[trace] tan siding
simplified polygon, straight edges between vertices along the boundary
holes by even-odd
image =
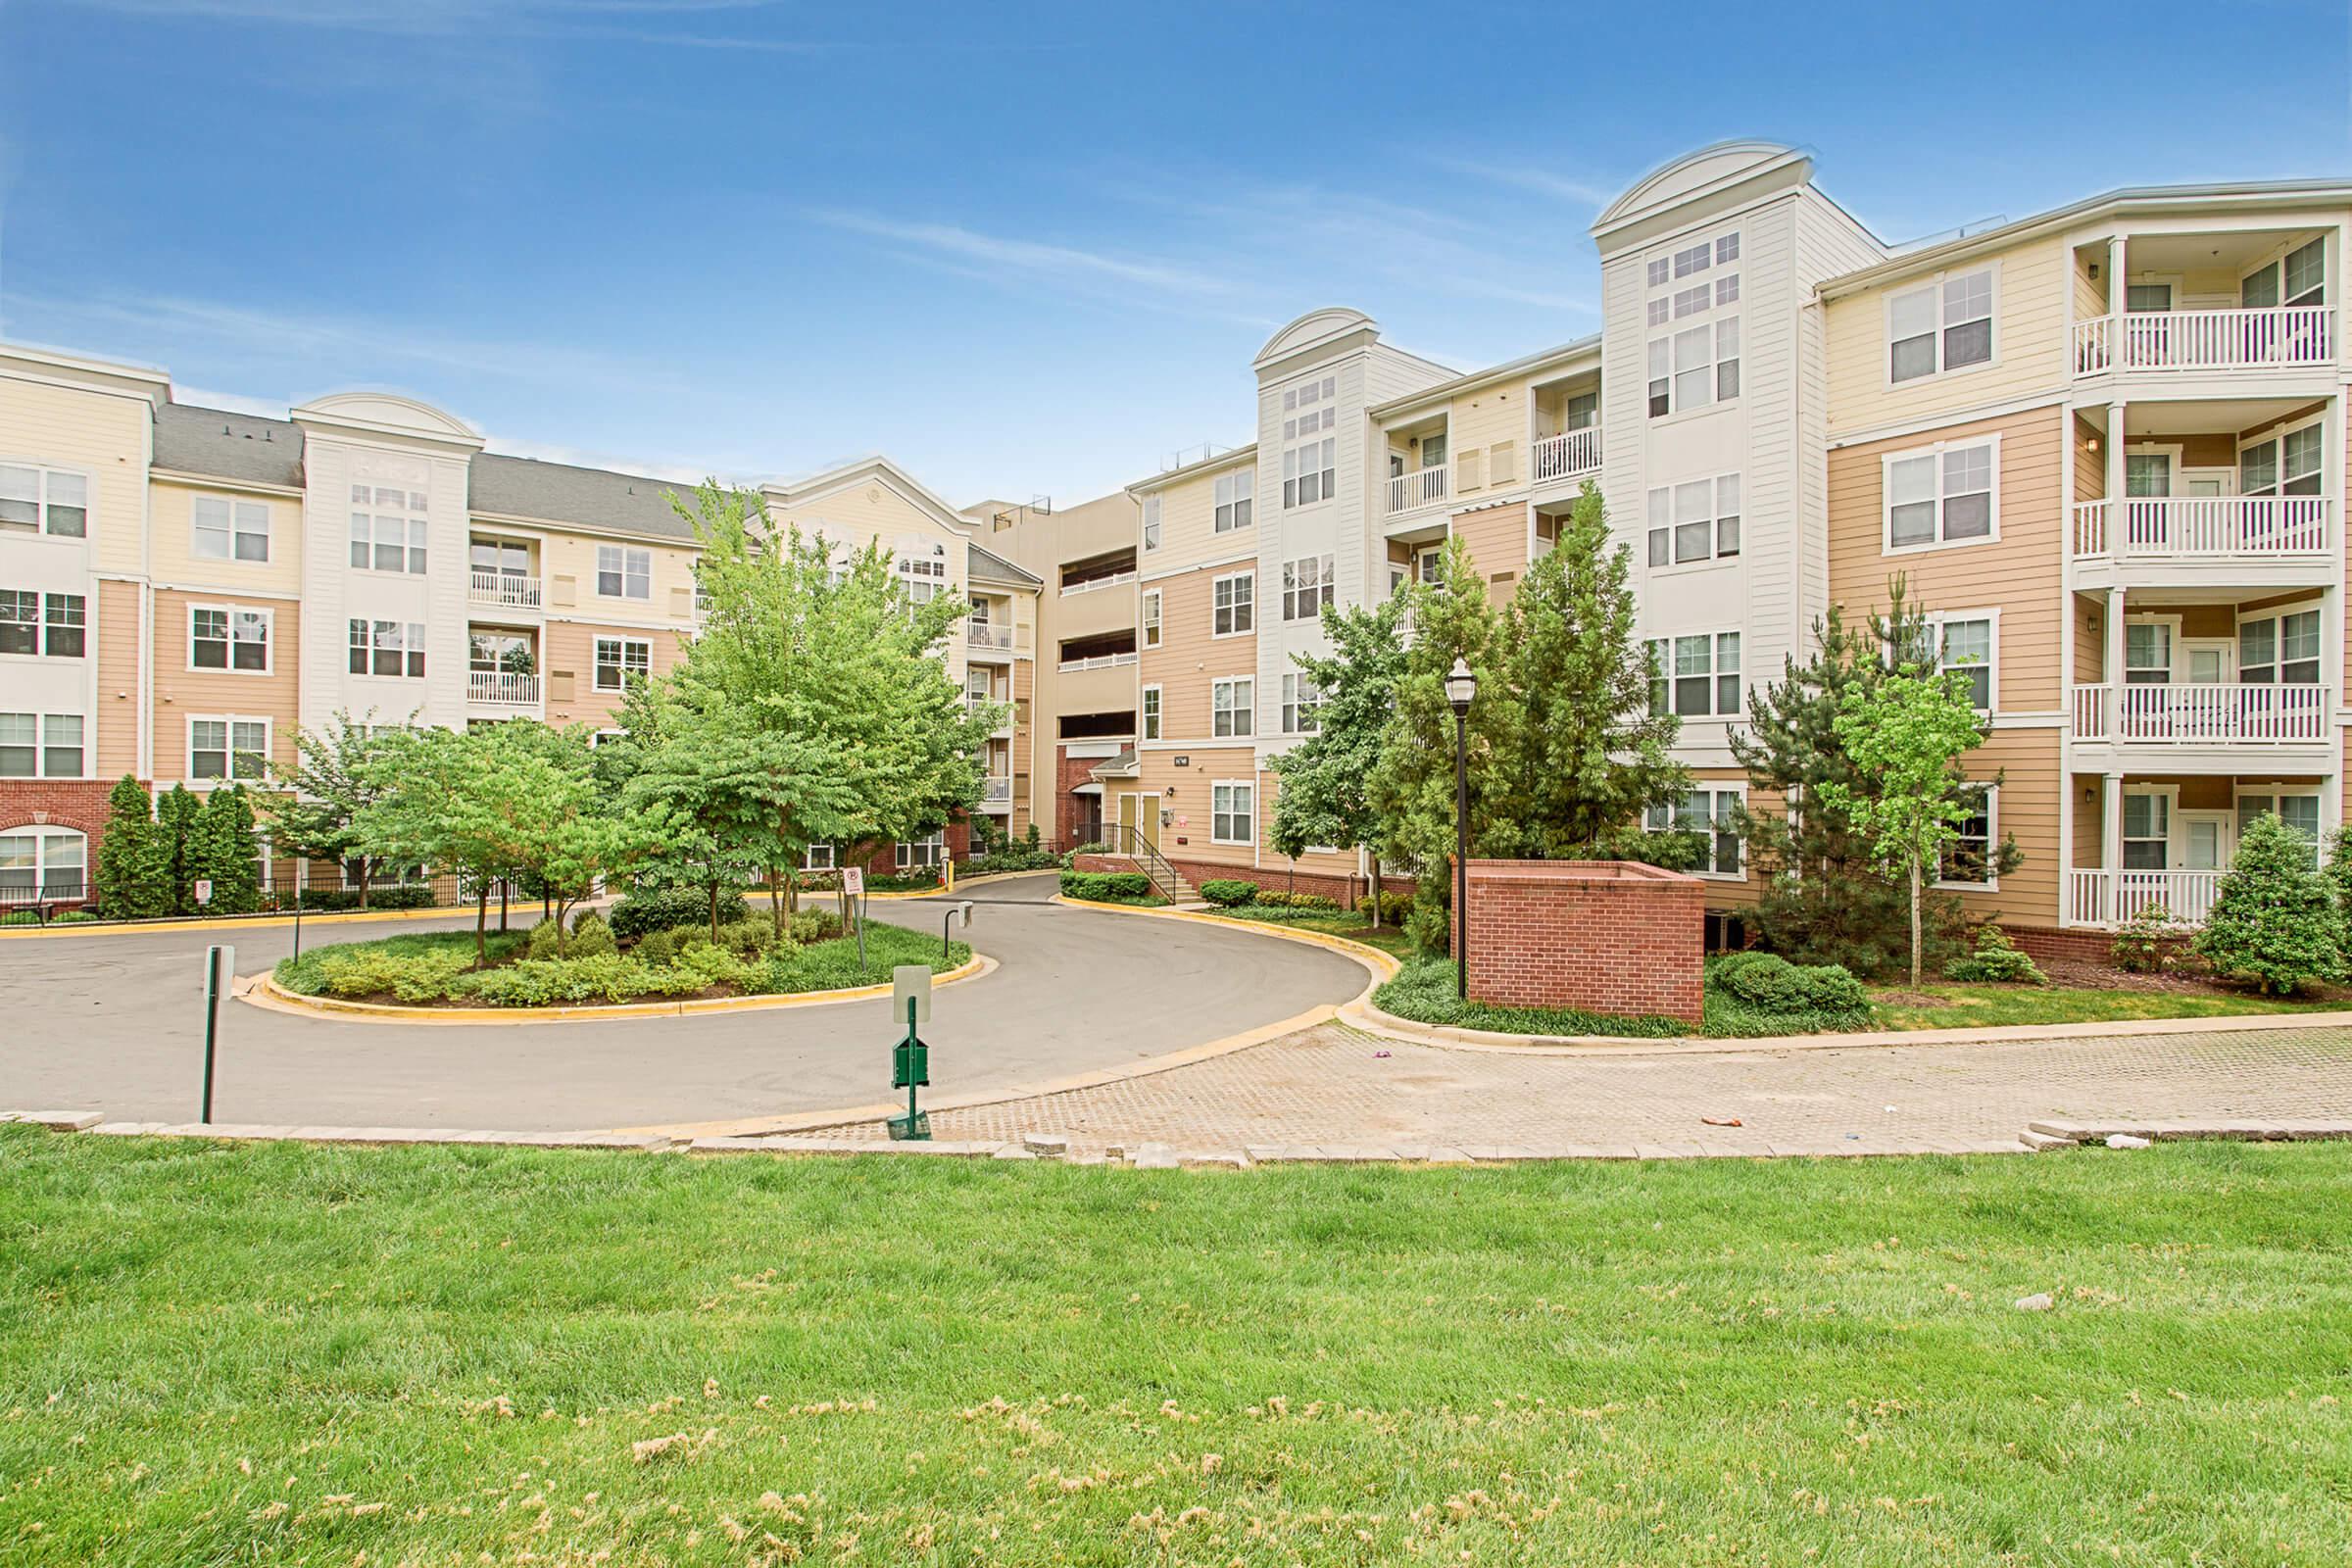
[[[565,620],[550,620],[542,631],[540,668],[547,677],[545,705],[547,722],[560,727],[577,723],[600,729],[613,727],[624,694],[594,689],[594,640],[600,636],[617,636],[648,641],[653,673],[662,676],[677,666],[683,642],[676,632]]]
[[[258,599],[240,600],[229,596],[159,590],[156,594],[154,638],[156,776],[162,782],[188,777],[187,720],[190,715],[226,715],[270,719],[270,760],[283,765],[294,762],[299,691],[300,618],[294,604]],[[270,672],[264,673],[190,669],[189,611],[196,604],[273,612]]]
[[[1457,515],[1452,522],[1452,533],[1464,542],[1480,573],[1490,584],[1490,595],[1497,604],[1508,600],[1528,565],[1529,513],[1525,504],[1510,504]]]
[[[1175,820],[1160,830],[1161,854],[1180,860],[1201,860],[1245,866],[1254,863],[1256,850],[1251,846],[1215,845],[1210,842],[1210,787],[1213,781],[1256,779],[1254,750],[1247,745],[1241,747],[1190,748],[1182,752],[1157,751],[1142,753],[1137,781],[1105,780],[1103,812],[1106,825],[1117,820],[1117,796],[1140,791],[1159,793],[1163,809],[1173,813]],[[1188,759],[1186,767],[1174,765],[1178,756]]]
[[[1518,385],[1490,386],[1452,399],[1449,408],[1449,450],[1453,463],[1457,494],[1476,498],[1511,488],[1526,479],[1523,450],[1529,422],[1526,390]],[[1495,449],[1498,444],[1504,448],[1504,472],[1495,472]]]
[[[137,771],[137,735],[140,705],[148,700],[140,678],[141,619],[139,587],[133,583],[106,580],[97,583],[95,655],[98,661],[95,721],[95,776],[112,779]]]
[[[2074,436],[2075,499],[2082,502],[2105,497],[2105,453],[2098,426],[2077,415],[2074,419]],[[2090,443],[2100,441],[2100,446],[2094,449]]]
[[[1967,272],[1997,259],[1999,270],[1995,305],[1995,362],[1897,385],[1887,382],[1886,296],[1920,286],[1931,274],[1922,274],[1829,302],[1824,320],[1832,434],[1979,408],[2060,388],[2065,382],[2069,265],[2063,240],[2054,237],[2025,241],[1990,259],[1972,260],[1950,270]]]
[[[1256,549],[1254,507],[1252,528],[1214,533],[1215,485],[1219,475],[1229,469],[1205,472],[1186,478],[1159,492],[1162,506],[1160,549],[1138,556],[1142,570],[1150,572]]]
[[[156,582],[199,589],[218,588],[242,593],[292,597],[300,595],[302,583],[303,502],[296,498],[264,495],[159,480],[152,483],[149,501],[153,533],[153,571]],[[197,497],[219,498],[236,505],[266,507],[270,514],[269,561],[263,563],[196,558],[192,553],[193,508]]]
[[[1254,634],[1217,639],[1211,636],[1212,579],[1229,568],[1204,568],[1152,583],[1163,595],[1162,612],[1163,643],[1143,655],[1139,683],[1162,686],[1162,738],[1172,741],[1192,741],[1210,737],[1210,681],[1232,675],[1256,675],[1258,642]],[[1261,618],[1268,612],[1262,583],[1257,585],[1256,613]]]
[[[1999,917],[2010,923],[2053,927],[2058,921],[2059,853],[2059,733],[2056,729],[1995,730],[1984,745],[1965,760],[1972,778],[2003,777],[1997,801],[1997,833],[2014,839],[2024,858],[2017,870],[2001,878],[1997,892],[1961,894],[1961,903],[1972,918]]]
[[[147,451],[152,409],[144,399],[0,376],[0,461],[23,462],[80,472],[90,479],[86,534],[89,563],[93,570],[131,573],[142,570]]]

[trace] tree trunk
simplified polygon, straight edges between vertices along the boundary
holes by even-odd
[[[1915,855],[1909,864],[1910,917],[1910,985],[1915,991],[1921,982],[1922,915],[1921,911],[1922,880],[1921,860]]]
[[[770,862],[765,868],[771,906],[771,919],[775,938],[780,942],[784,934],[786,925],[783,901],[784,895],[780,884],[777,866]]]
[[[486,878],[481,881],[477,890],[478,901],[476,934],[476,969],[483,967],[486,962],[486,921],[490,883]]]
[[[368,906],[368,899],[371,876],[371,858],[364,856],[360,858],[359,896],[357,907],[365,911]]]
[[[554,902],[554,917],[558,924],[557,954],[560,959],[568,956],[568,927],[567,914],[571,901],[564,898],[556,898]]]
[[[708,883],[708,908],[710,939],[713,946],[718,944],[718,903],[719,889],[715,872]]]
[[[1371,858],[1370,891],[1372,906],[1371,926],[1377,930],[1382,925],[1381,898],[1381,872],[1379,856],[1375,854]]]

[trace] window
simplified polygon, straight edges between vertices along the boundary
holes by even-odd
[[[76,830],[26,828],[0,835],[0,897],[36,895],[50,899],[73,899],[86,897],[87,845],[85,836]]]
[[[2167,794],[2128,793],[2123,796],[2121,833],[2123,869],[2164,869],[2168,866],[2172,799]]]
[[[1897,383],[1991,362],[1993,355],[1994,269],[1987,268],[1966,273],[1941,277],[1924,286],[1887,297],[1886,327],[1889,346],[1889,379]]]
[[[2325,240],[2315,239],[2289,253],[2283,260],[2283,304],[2289,307],[2321,305],[2325,303],[2324,275],[2325,262]]]
[[[86,638],[86,599],[81,595],[0,589],[0,654],[64,658],[83,658]]]
[[[2241,838],[2255,819],[2267,812],[2276,811],[2289,827],[2294,829],[2310,843],[2316,853],[2320,832],[2320,802],[2317,793],[2239,793],[2236,798],[2237,830]],[[2130,813],[2127,809],[2126,818],[2129,833]]]
[[[1162,737],[1162,688],[1157,685],[1147,685],[1140,689],[1140,738],[1147,741],[1155,741]]]
[[[270,728],[269,719],[226,717],[191,717],[189,725],[188,778],[191,782],[212,781],[261,782],[266,776]]]
[[[353,485],[349,564],[356,568],[423,574],[427,563],[426,518],[428,500],[424,493],[395,487]]]
[[[927,555],[908,554],[902,551],[896,560],[896,569],[909,603],[918,605],[929,601],[946,589],[948,569],[944,552]]]
[[[1648,564],[1654,567],[1735,558],[1740,553],[1740,478],[1736,473],[1648,491],[1647,506],[1651,525],[1647,531]]]
[[[425,630],[421,623],[356,619],[349,620],[349,672],[353,674],[410,678],[424,677]]]
[[[631,684],[650,678],[650,640],[599,637],[594,641],[594,687],[600,691],[623,691]]]
[[[0,590],[0,654],[35,656],[39,653],[40,597],[35,591]]]
[[[1253,629],[1253,572],[1244,572],[1215,577],[1212,584],[1212,635],[1221,637],[1248,633]]]
[[[89,480],[81,473],[19,465],[0,464],[0,529],[75,538],[86,537]]]
[[[1647,390],[1649,415],[1656,417],[1735,398],[1740,390],[1740,320],[1736,315],[1710,323],[1703,322],[1647,343]]]
[[[190,668],[265,672],[270,669],[270,647],[272,616],[270,612],[194,606],[190,608]]]
[[[85,772],[84,746],[85,719],[81,714],[47,714],[42,720],[42,772],[46,777],[79,777]]]
[[[1336,487],[1336,438],[1327,438],[1285,449],[1283,504],[1286,509],[1311,504],[1332,497]]]
[[[2239,454],[2239,490],[2242,495],[2316,495],[2320,493],[2323,425],[2313,424],[2243,447]]]
[[[1644,829],[1653,832],[1671,831],[1696,833],[1705,840],[1698,871],[1701,876],[1742,876],[1740,843],[1736,828],[1736,809],[1742,794],[1738,787],[1695,789],[1685,793],[1672,807],[1656,803],[1645,809]]]
[[[1160,647],[1162,640],[1162,590],[1152,589],[1144,592],[1140,595],[1142,645],[1145,649]]]
[[[2239,621],[2238,680],[2247,684],[2316,684],[2320,677],[2321,613],[2317,609]]]
[[[1283,617],[1286,621],[1316,618],[1323,607],[1333,605],[1336,599],[1335,558],[1331,554],[1285,563],[1283,569]]]
[[[811,871],[829,871],[836,868],[836,846],[830,842],[817,842],[809,845],[805,852],[802,869]]]
[[[1994,789],[1982,786],[1968,790],[1970,814],[1955,824],[1957,837],[1942,850],[1936,879],[1940,887],[1991,888],[1995,885],[1993,850],[1996,840]]]
[[[650,600],[651,561],[650,551],[612,546],[598,546],[597,592],[600,596],[643,600]]]
[[[1254,814],[1254,784],[1241,782],[1216,782],[1211,785],[1211,841],[1218,844],[1248,845],[1253,842]]]
[[[899,842],[896,847],[896,865],[903,871],[920,868],[939,868],[944,858],[944,830],[935,830],[924,838]]]
[[[1944,619],[1938,623],[1938,674],[1961,673],[1966,681],[1972,706],[1981,710],[1990,710],[1993,706],[1994,684],[1994,620],[1988,616]]]
[[[1738,716],[1740,710],[1740,632],[1717,632],[1653,639],[1650,644],[1655,661],[1650,677],[1650,705],[1653,715],[1671,713],[1685,717]]]
[[[1246,737],[1253,734],[1254,700],[1254,677],[1236,677],[1212,681],[1212,734],[1218,737]]]
[[[84,776],[84,717],[79,714],[42,714],[31,712],[0,712],[0,778],[78,778]]]
[[[1313,734],[1319,731],[1320,693],[1311,680],[1303,674],[1293,672],[1282,676],[1281,731],[1288,734]]]
[[[1707,270],[1711,266],[1713,247],[1708,241],[1677,251],[1673,258],[1673,277],[1680,279]]]
[[[1224,533],[1250,526],[1254,485],[1254,468],[1245,468],[1216,478],[1214,490],[1214,532]]]
[[[270,559],[270,513],[266,503],[201,496],[194,499],[192,514],[192,554],[199,559],[225,560],[265,563]]]
[[[1886,456],[1883,460],[1885,552],[1892,552],[1997,538],[1997,508],[1995,497],[1998,438],[1986,441]]]
[[[2165,684],[2171,682],[2174,628],[2170,622],[2130,622],[2125,626],[2124,679],[2127,684]]]
[[[1161,496],[1154,494],[1144,498],[1142,504],[1142,533],[1143,549],[1148,552],[1159,548],[1161,540]]]

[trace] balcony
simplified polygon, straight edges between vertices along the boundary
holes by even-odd
[[[2071,734],[2076,741],[2175,748],[2315,746],[2330,741],[2328,689],[2323,685],[2223,682],[2078,685],[2070,690]]]
[[[1136,582],[1138,572],[1131,568],[1102,575],[1063,583],[1059,589],[1059,595],[1064,598]]]
[[[968,649],[974,653],[1007,655],[1014,651],[1020,642],[1016,628],[1009,624],[974,619],[966,619],[966,639]]]
[[[1059,662],[1058,667],[1061,672],[1067,673],[1136,664],[1140,656],[1134,652],[1124,652],[1082,658],[1064,659]]]
[[[2292,494],[2288,496],[2163,496],[2077,502],[2073,510],[2072,552],[2075,560],[2176,561],[2184,559],[2265,561],[2323,555],[2328,551],[2329,498]]]
[[[541,578],[497,570],[472,568],[469,575],[469,602],[474,605],[515,609],[540,610],[543,604],[543,587]]]
[[[1447,468],[1441,465],[1393,477],[1387,481],[1387,514],[1394,515],[1445,501],[1449,493]]]
[[[2201,925],[2213,908],[2226,870],[2069,868],[2064,877],[2062,924],[2117,926],[2151,906],[2161,906],[2177,924]]]
[[[1566,480],[1575,480],[1599,471],[1602,454],[1601,431],[1597,425],[1538,438],[1533,445],[1531,475],[1536,484]]]
[[[1010,805],[1012,791],[1012,780],[1008,775],[985,777],[983,782],[982,799],[984,806],[1003,807]]]
[[[2075,323],[2072,369],[2079,378],[2120,369],[2127,372],[2207,372],[2322,368],[2332,364],[2331,306],[2308,305],[2245,309],[2137,312],[2104,316]]]
[[[540,704],[541,678],[535,673],[473,669],[467,674],[467,701],[473,705],[508,708],[535,708]]]

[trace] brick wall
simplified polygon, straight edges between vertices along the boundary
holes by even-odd
[[[895,841],[857,846],[840,857],[839,864],[859,864],[871,875],[898,875]],[[970,846],[968,823],[959,819],[947,825],[944,836],[947,858],[957,860],[968,858]]]
[[[2112,966],[2116,932],[2076,928],[2058,929],[2009,924],[2003,921],[2001,928],[2020,949],[2038,961],[2057,959],[2083,961]],[[2166,947],[2177,952],[2186,948],[2188,942],[2183,938],[2166,942]]]
[[[1072,792],[1092,779],[1092,770],[1105,760],[1098,758],[1071,758],[1066,745],[1057,745],[1055,749],[1054,799],[1051,817],[1052,835],[1066,846],[1081,842],[1088,836],[1079,829],[1081,799]],[[1106,826],[1116,815],[1100,797],[1096,797],[1102,808],[1101,815]]]
[[[32,825],[75,829],[86,835],[84,881],[88,895],[94,897],[99,849],[110,813],[108,798],[116,780],[0,780],[0,833]]]
[[[1226,863],[1169,858],[1168,863],[1196,887],[1212,880],[1248,881],[1262,889],[1322,895],[1333,899],[1344,908],[1353,909],[1368,896],[1369,886],[1366,878],[1349,874],[1321,873],[1302,870],[1294,875],[1287,868],[1248,867]],[[1143,868],[1125,856],[1079,855],[1073,868],[1085,871],[1129,871]],[[1383,894],[1410,897],[1416,888],[1412,879],[1391,876],[1382,880]]]
[[[1469,946],[1468,991],[1471,999],[1509,1005],[1565,1007],[1623,1015],[1666,1015],[1696,1025],[1701,1018],[1704,885],[1697,878],[1633,862],[1472,859],[1468,868]]]

